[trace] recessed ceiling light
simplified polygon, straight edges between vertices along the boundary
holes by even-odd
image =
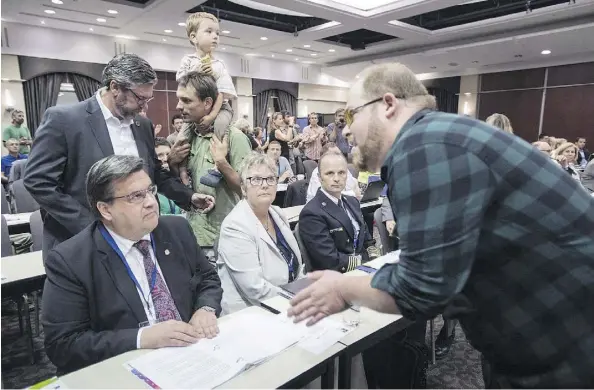
[[[307,44],[303,46],[305,47],[303,48],[309,48],[312,46]]]
[[[162,40],[163,42],[167,42],[167,41],[164,37]]]
[[[43,20],[42,20],[39,22],[43,25],[45,25],[45,21]]]
[[[222,33],[224,34],[228,34],[231,32],[228,30],[223,30]]]
[[[309,55],[313,56],[317,56],[317,54],[316,53],[312,53]]]
[[[105,23],[106,21],[106,19],[104,18],[97,18],[96,21],[101,23]]]
[[[224,47],[220,48],[223,50],[226,50],[226,48]]]
[[[268,38],[266,37],[261,37],[260,39],[264,41],[268,40]]]
[[[172,33],[173,31],[169,29],[165,29],[164,32],[167,33]]]
[[[273,54],[270,56],[274,58],[276,56]]]
[[[181,22],[177,24],[179,25],[177,26],[185,27],[186,25],[186,23],[185,22]]]
[[[359,79],[360,76],[358,75],[357,74],[356,79]]]
[[[551,54],[551,50],[545,49],[547,50],[544,50],[540,53],[543,55],[547,55]]]
[[[59,97],[64,96],[64,93],[62,92],[61,91],[58,95]]]
[[[94,31],[93,28],[89,28],[89,31]]]
[[[299,61],[299,58],[295,58],[296,61]]]
[[[465,96],[469,96],[472,94],[470,92],[466,92],[465,95]]]
[[[117,10],[109,9],[107,12],[110,14],[118,14],[118,11]]]
[[[331,52],[335,52],[335,49],[330,49],[327,51]]]
[[[52,3],[59,5],[62,5],[63,3],[63,1],[61,0],[52,0]]]
[[[44,10],[45,13],[49,14],[53,14],[57,13],[53,10],[51,10],[47,9],[49,10]]]
[[[286,52],[292,52],[292,49],[286,49]]]

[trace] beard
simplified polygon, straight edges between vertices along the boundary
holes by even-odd
[[[372,115],[368,127],[368,134],[365,144],[357,144],[357,152],[353,153],[353,163],[357,166],[360,171],[375,172],[379,171],[381,164],[379,153],[382,143],[383,143],[381,135],[381,123]]]
[[[126,96],[120,95],[115,98],[115,107],[123,119],[132,119],[138,115],[142,111],[142,107],[138,107],[138,108],[133,110],[125,106],[127,101]]]

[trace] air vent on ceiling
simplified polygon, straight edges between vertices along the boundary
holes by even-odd
[[[398,39],[398,37],[364,29],[360,29],[324,38],[322,41],[329,43],[335,43],[341,45],[348,46],[353,50],[364,50],[367,46],[378,43]]]
[[[302,67],[301,70],[301,74],[302,80],[309,80],[309,67]]]
[[[241,73],[248,74],[250,73],[250,62],[249,60],[245,58],[241,58],[241,65],[240,69]]]
[[[126,53],[126,45],[127,44],[123,43],[114,42],[114,56],[118,56],[117,55]]]

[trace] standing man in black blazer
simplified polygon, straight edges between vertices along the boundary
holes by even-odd
[[[86,181],[88,201],[97,220],[78,234],[49,251],[45,264],[47,277],[44,289],[42,320],[44,329],[46,353],[61,375],[138,348],[155,348],[190,345],[202,338],[213,338],[218,332],[217,317],[221,310],[222,288],[216,270],[209,264],[197,243],[187,221],[179,216],[159,217],[155,186],[146,172],[143,160],[137,157],[113,155],[96,162],[91,168]]]
[[[342,192],[345,188],[348,171],[347,161],[342,154],[329,152],[323,155],[319,160],[318,173],[320,178],[321,186],[313,199],[305,205],[299,216],[299,234],[307,249],[313,270],[324,270],[329,269],[345,273],[370,260],[366,249],[374,243],[363,218],[359,202],[355,197],[343,195]]]
[[[113,154],[138,156],[144,160],[150,178],[158,186],[158,190],[186,211],[193,206],[204,212],[212,208],[214,200],[209,196],[195,194],[167,171],[163,169],[155,154],[154,135],[149,119],[138,115],[153,98],[153,87],[157,80],[156,72],[145,60],[133,54],[124,54],[114,57],[105,67],[102,77],[102,87],[93,97],[73,105],[52,107],[45,112],[42,122],[36,132],[34,143],[25,172],[24,185],[41,207],[44,225],[43,249],[45,254],[58,243],[64,241],[80,232],[94,220],[85,195],[85,177],[91,166],[100,159]]]

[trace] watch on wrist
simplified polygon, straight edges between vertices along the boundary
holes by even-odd
[[[204,307],[200,307],[199,310],[203,310],[211,313],[216,314],[216,310],[213,308],[209,306],[202,306]]]

